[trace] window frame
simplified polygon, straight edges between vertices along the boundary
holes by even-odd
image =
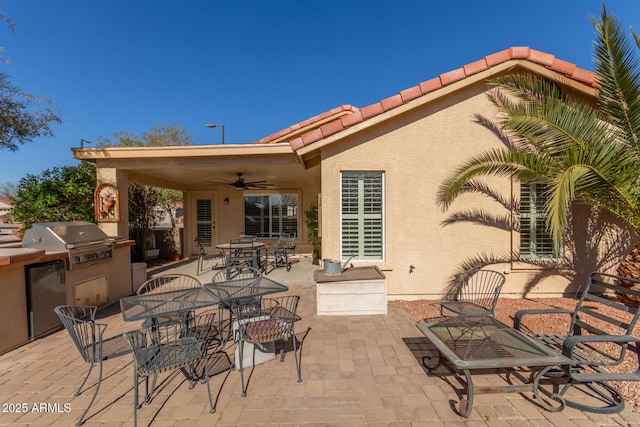
[[[553,242],[553,238],[546,228],[547,215],[544,209],[545,199],[544,192],[545,194],[544,184],[527,182],[520,182],[520,197],[519,220],[520,227],[518,240],[519,254],[518,259],[522,261],[554,261],[562,258],[562,242],[558,246]],[[523,240],[526,236],[529,241],[529,251],[523,251]],[[525,188],[528,188],[528,197],[523,197]],[[528,209],[525,209],[525,200],[529,199]],[[529,223],[528,232],[526,234],[524,225]]]
[[[300,215],[300,204],[301,196],[300,191],[291,190],[293,191],[274,191],[246,192],[242,195],[243,229],[244,234],[255,235],[259,238],[270,239],[277,239],[283,234],[288,234],[296,239],[299,237],[301,224]],[[268,233],[263,231],[256,233],[252,230],[247,229],[246,197],[266,197],[269,203],[267,207],[268,213],[267,225]],[[294,233],[287,233],[281,230],[283,229],[282,219],[288,217],[281,214],[277,216],[273,216],[273,208],[272,201],[274,196],[294,196],[296,199],[296,203],[292,217],[295,218],[295,228]],[[273,231],[274,226],[273,219],[278,217],[280,223],[278,232]]]
[[[362,261],[383,262],[386,258],[386,241],[385,234],[386,228],[385,224],[386,218],[386,190],[385,186],[386,180],[386,173],[382,170],[345,170],[340,171],[339,182],[339,249],[341,258],[345,259],[353,255],[345,253],[345,230],[344,225],[345,217],[344,210],[345,196],[344,179],[346,174],[355,174],[359,176],[363,176],[369,174],[375,174],[379,175],[380,183],[380,199],[379,203],[381,212],[374,214],[379,216],[378,220],[380,225],[379,234],[379,247],[380,245],[379,255],[373,256],[366,256],[366,248],[363,246],[365,237],[359,235],[358,254],[352,257],[354,261]],[[365,193],[356,196],[360,199],[367,198]],[[356,215],[361,216],[365,214],[359,211]],[[358,227],[364,227],[360,223]],[[357,221],[362,221],[365,219],[360,219]]]

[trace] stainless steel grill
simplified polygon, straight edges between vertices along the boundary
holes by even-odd
[[[89,222],[75,221],[67,222],[37,223],[25,231],[22,243],[23,248],[32,248],[43,249],[47,252],[68,252],[68,266],[70,270],[105,261],[110,261],[113,257],[113,243],[116,239],[108,236],[95,224]]]

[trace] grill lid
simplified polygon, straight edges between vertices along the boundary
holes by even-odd
[[[44,249],[48,251],[63,251],[74,248],[98,244],[111,243],[115,240],[106,235],[96,224],[82,221],[71,221],[67,222],[36,223],[29,229],[25,231],[22,243],[22,247]]]

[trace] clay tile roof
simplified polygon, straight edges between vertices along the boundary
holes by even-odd
[[[555,58],[553,55],[522,46],[517,46],[488,55],[481,59],[444,73],[435,78],[428,80],[378,102],[359,109],[350,105],[344,105],[318,115],[273,134],[256,142],[261,143],[289,142],[294,151],[404,104],[419,97],[436,91],[444,87],[486,70],[492,67],[511,60],[525,60],[541,65],[566,77],[596,87],[597,83],[595,73],[579,68],[574,64]]]

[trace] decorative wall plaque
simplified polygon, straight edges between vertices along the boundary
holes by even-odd
[[[94,195],[95,219],[99,222],[118,222],[120,218],[119,213],[119,199],[118,190],[113,184],[102,184],[95,190]]]

